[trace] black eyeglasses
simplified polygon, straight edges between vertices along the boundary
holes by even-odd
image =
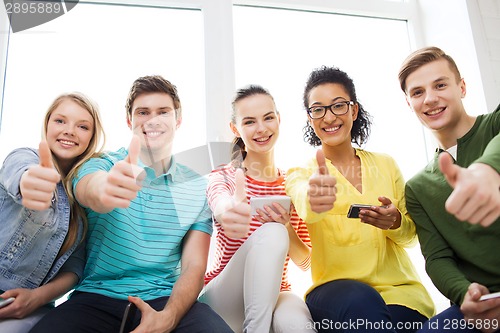
[[[327,110],[330,110],[334,115],[339,116],[346,114],[349,110],[349,106],[355,105],[353,101],[343,101],[341,102],[337,102],[333,104],[325,106],[313,106],[307,109],[307,112],[310,118],[315,119],[319,119],[323,118],[326,114]]]

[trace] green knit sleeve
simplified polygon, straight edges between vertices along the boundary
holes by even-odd
[[[477,159],[474,163],[483,163],[489,165],[493,168],[500,174],[500,111],[500,104],[495,111],[491,115],[491,125],[492,131],[496,134],[486,147],[481,157]]]
[[[411,181],[406,184],[405,192],[407,209],[415,223],[422,253],[425,259],[425,265],[427,273],[435,285],[440,291],[446,297],[456,304],[460,305],[471,282],[469,281],[458,267],[454,252],[446,241],[437,229],[420,202],[418,198],[426,198],[426,193],[424,188],[418,186],[418,180],[416,180],[415,189],[411,186]]]

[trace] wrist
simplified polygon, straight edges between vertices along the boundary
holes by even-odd
[[[46,299],[48,298],[46,292],[44,292],[44,290],[43,286],[39,287],[32,290],[32,301],[36,308],[38,308],[52,301],[52,299]]]
[[[233,207],[232,197],[222,197],[224,198],[220,198],[216,204],[214,211],[214,215],[219,222],[223,223],[224,217],[223,215]]]
[[[161,313],[161,320],[162,326],[165,330],[165,332],[170,332],[176,327],[177,323],[175,319],[176,317],[175,315],[167,305],[160,313]],[[168,306],[168,301],[167,304]]]
[[[398,209],[398,213],[396,219],[396,220],[393,225],[392,225],[390,229],[394,230],[395,229],[399,229],[397,228],[401,227],[402,220],[402,216],[399,210]]]
[[[488,179],[490,179],[499,183],[500,183],[500,174],[496,169],[489,165],[484,163],[473,163],[467,168],[471,171],[475,173],[479,173],[488,177],[492,177]]]
[[[92,174],[86,176],[79,181],[84,183],[82,187],[83,191],[79,191],[77,186],[77,198],[80,204],[93,210],[100,213],[106,213],[112,210],[115,207],[110,207],[105,203],[107,202],[101,198],[106,193],[106,188],[108,173],[103,171],[99,171]],[[88,179],[84,178],[88,177]]]

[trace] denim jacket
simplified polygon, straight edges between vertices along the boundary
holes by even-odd
[[[70,208],[66,193],[61,182],[57,184],[56,194],[49,209],[42,211],[28,209],[23,206],[20,191],[20,180],[22,175],[31,165],[39,163],[38,151],[30,148],[21,148],[13,151],[7,156],[0,171],[0,290],[4,291],[16,288],[24,288],[33,289],[45,284],[52,280],[58,272],[73,272],[81,279],[85,262],[85,247],[81,241],[83,233],[83,224],[80,220],[77,241],[68,251],[57,258],[59,252],[69,228]]]

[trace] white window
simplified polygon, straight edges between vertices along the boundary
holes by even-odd
[[[252,83],[259,84],[270,90],[280,111],[282,124],[276,152],[279,164],[286,168],[302,164],[306,157],[314,156],[311,147],[303,141],[303,128],[306,123],[306,115],[302,99],[303,91],[309,72],[323,65],[338,67],[349,75],[355,83],[358,100],[373,117],[372,133],[364,149],[387,153],[395,157],[407,179],[426,163],[426,153],[421,126],[407,106],[397,78],[399,65],[410,51],[407,21],[317,12],[240,6],[234,6],[234,26],[236,81],[238,87]]]
[[[177,86],[183,109],[183,122],[190,126],[181,126],[177,135],[175,149],[189,149],[206,143],[205,113],[205,94],[203,20],[201,10],[125,5],[79,3],[75,8],[59,18],[29,30],[10,34],[6,66],[5,87],[0,132],[0,161],[14,148],[22,146],[38,147],[43,117],[52,100],[61,93],[76,90],[88,95],[99,104],[107,137],[107,148],[113,150],[128,145],[131,133],[126,124],[125,104],[130,87],[136,78],[146,75],[161,75]]]

